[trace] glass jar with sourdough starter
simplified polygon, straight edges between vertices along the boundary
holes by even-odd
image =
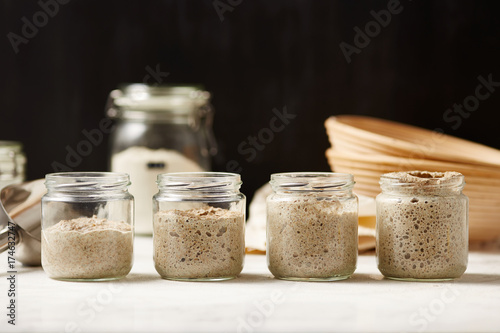
[[[118,279],[127,275],[132,268],[133,252],[133,197],[126,191],[130,183],[128,174],[104,172],[68,172],[66,173],[55,173],[46,175],[47,194],[42,198],[42,265],[44,270],[51,278],[65,280],[93,281]]]
[[[208,281],[233,279],[242,271],[245,251],[244,237],[245,233],[245,197],[239,190],[241,184],[240,175],[231,173],[209,172],[201,173],[178,173],[162,174],[158,176],[158,185],[159,191],[154,198],[154,233],[153,238],[155,267],[162,278],[175,280]]]
[[[216,151],[212,130],[213,111],[209,103],[210,94],[195,86],[150,86],[143,84],[132,84],[111,92],[107,112],[108,116],[117,119],[116,127],[110,137],[111,145],[111,171],[129,173],[132,183],[130,190],[136,200],[136,232],[140,234],[152,234],[152,196],[157,192],[156,181],[157,174],[169,172],[197,172],[209,170],[211,157]]]
[[[22,150],[22,145],[20,142],[12,141],[0,141],[0,189],[8,185],[24,181],[25,177],[25,170],[26,158]]]
[[[349,174],[335,173],[283,173],[271,175],[271,183],[274,193],[267,198],[267,263],[270,271],[276,278],[292,280],[317,281],[329,281],[346,279],[352,275],[356,268],[358,249],[358,198],[351,192],[354,185],[353,176]]]
[[[411,171],[409,172],[395,172],[382,175],[380,181],[382,193],[376,197],[377,210],[376,233],[376,252],[378,267],[381,273],[388,278],[404,280],[447,280],[460,277],[466,270],[468,259],[468,198],[461,192],[465,184],[463,175],[457,172],[441,172]]]

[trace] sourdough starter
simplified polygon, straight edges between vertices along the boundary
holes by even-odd
[[[186,210],[169,210],[156,213],[154,219],[154,258],[156,270],[163,278],[174,279],[221,279],[234,277],[240,273],[243,267],[244,251],[244,216],[241,212],[211,207],[205,207]]]
[[[304,197],[286,201],[274,201],[268,199],[267,221],[267,250],[268,266],[273,275],[280,278],[299,279],[319,279],[332,280],[346,278],[352,274],[356,268],[358,235],[358,219],[356,210],[344,211],[344,205],[335,199],[318,198],[314,196]]]
[[[453,194],[448,185],[462,175],[455,172],[399,172],[390,174],[400,182],[414,185],[399,189],[394,193],[383,193],[377,197],[377,253],[378,267],[382,274],[390,278],[405,279],[447,279],[459,277],[463,274],[467,266],[468,246],[468,199],[459,191]]]
[[[133,234],[131,226],[124,222],[103,219],[94,217],[90,218],[85,217],[69,220],[62,220],[56,224],[42,231],[42,267],[51,278],[60,279],[73,279],[92,280],[120,278],[128,274],[132,267],[133,253]]]

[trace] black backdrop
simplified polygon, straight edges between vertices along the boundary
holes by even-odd
[[[324,119],[333,114],[364,114],[410,123],[431,129],[441,128],[447,133],[500,148],[499,129],[500,87],[465,116],[449,112],[454,120],[446,119],[446,110],[474,95],[479,76],[500,82],[500,1],[430,1],[418,0],[364,1],[219,0],[211,1],[160,0],[155,1],[93,0],[60,0],[56,9],[55,0],[28,1],[2,0],[0,7],[0,139],[22,140],[28,157],[28,179],[39,178],[52,171],[53,161],[64,163],[67,146],[74,147],[84,138],[82,131],[97,128],[103,116],[107,94],[121,82],[156,82],[148,73],[158,70],[161,83],[200,83],[213,93],[213,104],[216,111],[215,130],[220,150],[213,164],[213,170],[225,171],[229,160],[235,160],[241,166],[245,193],[251,197],[255,189],[267,181],[270,173],[289,171],[325,171],[329,169],[323,152],[329,146],[323,125]],[[297,116],[249,162],[236,148],[244,141],[270,125],[274,108],[281,110]],[[388,8],[394,11],[388,24],[369,24],[370,41],[358,39],[358,47],[347,62],[340,46],[342,42],[355,46],[355,26],[365,31],[365,25],[375,19],[371,11],[379,12]],[[104,170],[107,166],[107,143],[104,139],[74,170]],[[31,31],[26,22],[39,24]],[[381,20],[388,21],[387,15],[380,14]]]

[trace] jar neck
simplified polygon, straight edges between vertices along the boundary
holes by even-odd
[[[199,123],[201,122],[201,117],[194,113],[177,113],[160,110],[154,111],[132,110],[121,110],[118,117],[117,117],[119,121],[126,122],[140,122],[145,123],[164,124],[187,125],[191,127],[199,127]]]
[[[352,190],[355,183],[352,175],[344,173],[280,173],[271,175],[271,179],[270,183],[275,193],[286,195],[299,195],[344,196],[348,196],[352,195]]]
[[[57,173],[47,174],[45,178],[45,184],[49,195],[78,196],[103,196],[107,197],[115,195],[121,195],[127,192],[130,184],[129,175],[124,173],[104,172],[66,172],[62,173]]]
[[[12,141],[0,141],[0,181],[7,181],[11,179],[14,179],[20,176],[23,177],[24,173],[24,164],[26,163],[26,159],[22,151],[22,145],[20,142]]]
[[[23,155],[22,150],[22,145],[20,142],[12,141],[0,141],[0,163],[11,163],[15,166],[18,162],[18,159],[22,158]],[[0,172],[2,171],[0,168]]]
[[[158,175],[157,180],[160,195],[167,196],[171,198],[200,200],[205,199],[215,200],[220,199],[226,199],[240,195],[241,179],[240,175],[231,173],[211,172],[201,172],[187,173],[181,172],[179,173],[168,173]]]
[[[183,121],[188,123],[190,118],[202,118],[208,113],[213,112],[209,104],[210,94],[199,87],[195,86],[151,86],[143,84],[131,84],[111,92],[109,96],[106,111],[107,115],[112,118],[118,118],[132,120],[175,122]]]
[[[13,156],[22,152],[22,145],[20,142],[14,141],[1,141],[0,139],[0,155],[5,156]]]
[[[382,193],[396,195],[419,195],[442,196],[447,196],[460,195],[465,185],[464,176],[456,172],[437,172],[415,171],[411,171],[407,172],[395,172],[382,175],[380,179],[380,184]]]

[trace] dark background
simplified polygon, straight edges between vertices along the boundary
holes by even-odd
[[[22,36],[23,16],[33,23],[33,16],[42,9],[36,1],[2,0],[0,7],[0,139],[20,140],[24,143],[28,161],[27,178],[34,179],[53,171],[51,164],[55,161],[65,163],[66,146],[75,147],[84,137],[81,130],[98,128],[108,93],[122,82],[142,82],[148,73],[147,67],[170,73],[162,83],[202,83],[213,95],[212,102],[216,110],[215,129],[220,151],[214,161],[213,170],[225,172],[227,162],[234,159],[242,166],[243,192],[250,196],[273,172],[329,170],[323,153],[329,145],[323,124],[328,116],[338,114],[364,114],[405,122],[431,129],[442,128],[447,133],[500,148],[499,127],[500,91],[494,93],[456,129],[442,117],[446,110],[474,93],[480,75],[500,82],[500,1],[447,1],[401,0],[402,12],[393,16],[390,23],[347,63],[338,45],[343,41],[353,45],[356,25],[364,30],[365,24],[373,19],[369,11],[386,9],[389,1],[326,1],[252,0],[232,1],[231,11],[224,12],[222,22],[212,1],[166,0],[162,1],[74,0],[59,7],[58,12],[25,44],[20,44],[16,55],[7,36],[11,32]],[[273,108],[282,109],[298,116],[249,163],[237,150],[237,146],[250,135],[269,125]],[[107,166],[108,142],[102,142],[74,170],[104,170]]]

